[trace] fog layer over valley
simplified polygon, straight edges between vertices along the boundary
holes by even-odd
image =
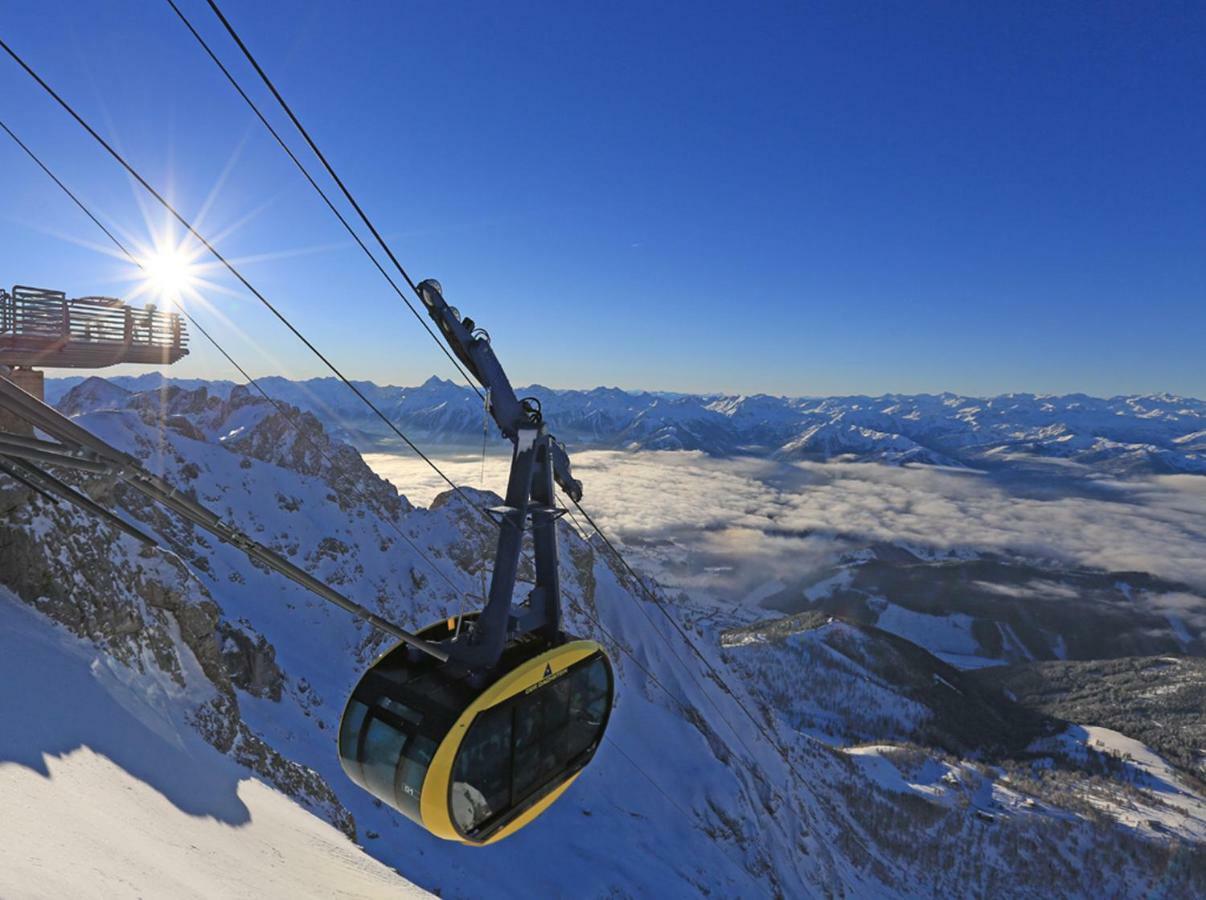
[[[1206,585],[1206,477],[1156,476],[1124,480],[1100,475],[1087,468],[1040,464],[993,472],[916,465],[828,462],[786,462],[741,458],[716,459],[695,451],[587,451],[574,454],[575,473],[588,486],[584,503],[608,533],[618,536],[666,581],[726,603],[761,603],[797,584],[800,596],[854,551],[891,542],[924,558],[969,558],[985,552],[1042,565],[1147,573],[1168,583],[1168,590],[1149,597],[1152,604],[1206,627],[1206,603],[1199,595]],[[414,454],[366,453],[367,463],[421,504],[447,486]],[[442,468],[457,482],[482,486],[481,448],[436,454]],[[486,457],[484,486],[499,491],[504,487],[509,458],[492,451]],[[994,588],[1004,596],[1024,592],[1025,586],[1002,584]]]

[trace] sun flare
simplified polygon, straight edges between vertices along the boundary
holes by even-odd
[[[179,299],[196,287],[198,279],[198,268],[193,259],[177,247],[159,247],[142,260],[143,276],[147,290],[163,299],[170,300]]]

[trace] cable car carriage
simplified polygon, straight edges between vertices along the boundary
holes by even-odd
[[[509,641],[493,674],[501,674],[482,688],[482,680],[450,674],[453,668],[401,643],[380,657],[359,682],[347,704],[340,727],[339,752],[343,768],[356,783],[437,836],[476,845],[490,844],[518,830],[548,808],[569,786],[592,757],[606,727],[612,699],[612,672],[607,656],[596,642],[567,637],[555,644],[530,633]],[[455,619],[421,631],[418,636],[433,641],[449,640],[455,632]]]
[[[548,432],[537,401],[517,399],[490,346],[489,337],[447,305],[437,282],[428,280],[418,286],[424,305],[459,358],[487,390],[488,410],[514,446],[505,505],[490,512],[500,529],[489,595],[483,611],[437,623],[417,633],[420,642],[400,642],[378,658],[355,687],[345,709],[339,730],[339,755],[344,770],[357,784],[439,837],[479,846],[498,841],[534,820],[563,793],[592,758],[607,726],[614,690],[613,671],[602,645],[561,631],[556,522],[563,511],[555,506],[554,481],[576,500],[582,495],[563,448]],[[511,606],[524,532],[531,526],[536,582],[524,605]],[[441,648],[446,662],[424,650],[420,644]]]

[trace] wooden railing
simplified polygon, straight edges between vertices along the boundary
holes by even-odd
[[[56,339],[74,343],[105,343],[167,348],[183,353],[187,352],[188,337],[179,314],[152,309],[133,309],[114,299],[92,297],[69,299],[61,292],[16,286],[11,294],[0,290],[0,337]]]

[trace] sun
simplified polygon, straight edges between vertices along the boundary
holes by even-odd
[[[194,290],[198,282],[198,267],[193,259],[179,247],[170,247],[159,246],[141,260],[144,281],[147,291],[167,300],[177,300]]]

